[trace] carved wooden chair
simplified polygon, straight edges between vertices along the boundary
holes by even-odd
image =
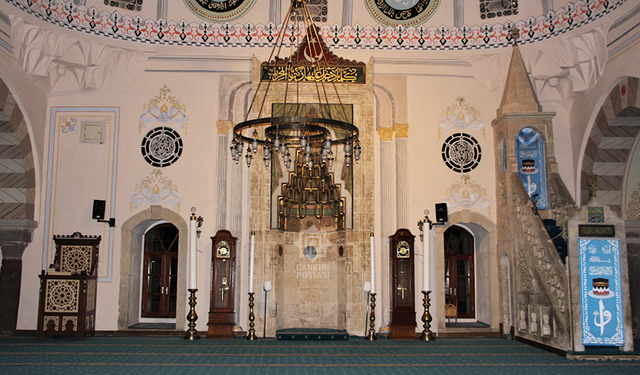
[[[445,307],[445,320],[449,318],[449,323],[453,317],[455,320],[455,324],[457,327],[457,318],[458,320],[457,311],[457,306],[453,304],[447,304]]]

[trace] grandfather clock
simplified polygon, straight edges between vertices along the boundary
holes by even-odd
[[[414,236],[406,229],[398,229],[396,233],[389,237],[390,241],[390,256],[392,305],[390,329],[390,339],[416,339],[416,330],[414,280]]]
[[[212,256],[211,277],[210,306],[207,338],[234,338],[233,329],[235,325],[234,318],[235,265],[236,255],[236,242],[237,238],[232,236],[230,231],[226,230],[219,230],[212,239]]]

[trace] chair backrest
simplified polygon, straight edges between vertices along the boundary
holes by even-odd
[[[453,304],[447,304],[445,307],[445,317],[457,317],[457,306]]]
[[[55,235],[53,238],[56,245],[56,257],[54,263],[57,272],[67,272],[73,275],[83,274],[93,276],[97,274],[98,251],[99,244],[101,240],[101,236],[83,236],[80,232],[76,232],[70,236],[60,235]]]

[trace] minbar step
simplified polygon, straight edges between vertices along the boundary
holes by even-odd
[[[325,329],[319,328],[292,328],[288,329],[276,330],[276,338],[279,340],[306,340],[310,341],[329,340],[348,340],[349,336],[346,330]]]

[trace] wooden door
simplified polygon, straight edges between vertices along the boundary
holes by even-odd
[[[178,270],[178,246],[179,230],[169,223],[156,226],[145,234],[142,305],[141,318],[176,318],[176,313]]]
[[[445,251],[445,303],[457,306],[458,318],[476,318],[475,311],[474,250],[474,240],[472,235],[462,227],[453,226],[444,233]]]

